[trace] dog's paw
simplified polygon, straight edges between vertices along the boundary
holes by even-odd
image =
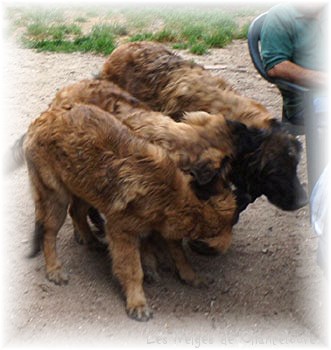
[[[47,279],[57,285],[63,285],[68,284],[69,278],[67,274],[65,273],[60,269],[57,269],[47,272]]]
[[[205,276],[197,276],[196,280],[196,284],[194,286],[198,288],[205,288],[207,289],[211,287],[215,282],[214,278],[208,275],[203,275]]]
[[[150,269],[144,269],[144,281],[149,284],[155,283],[159,283],[161,280],[161,278],[157,271]]]
[[[208,278],[197,275],[191,280],[189,280],[183,281],[186,283],[194,287],[199,288],[208,288],[210,283],[208,279]]]
[[[145,306],[132,307],[128,307],[127,309],[127,313],[129,317],[137,321],[144,322],[146,322],[152,318],[153,316],[152,312],[147,305],[143,305]]]
[[[80,233],[77,229],[74,229],[74,238],[76,242],[77,243],[81,245],[83,245],[85,243],[83,239],[81,234]]]

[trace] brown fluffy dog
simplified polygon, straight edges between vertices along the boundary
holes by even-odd
[[[35,202],[35,254],[42,245],[45,258],[48,279],[58,284],[67,283],[67,277],[63,272],[56,251],[56,236],[66,217],[69,203],[74,224],[82,233],[87,241],[91,235],[86,220],[87,210],[91,205],[104,214],[107,220],[106,227],[106,235],[112,257],[112,268],[122,287],[126,297],[126,306],[129,316],[139,320],[148,320],[151,316],[142,287],[143,273],[141,266],[139,249],[140,239],[154,230],[160,233],[169,242],[169,248],[183,278],[191,280],[196,278],[193,271],[186,267],[185,256],[182,251],[180,241],[185,237],[196,239],[201,238],[210,245],[223,250],[227,248],[231,234],[235,205],[231,192],[203,202],[199,201],[190,188],[188,179],[176,166],[163,149],[134,136],[132,132],[113,116],[94,106],[76,104],[65,108],[53,108],[44,113],[30,125],[24,141],[24,151]]]
[[[92,104],[114,115],[133,131],[136,135],[162,147],[167,150],[169,155],[183,171],[192,175],[195,181],[193,185],[197,192],[198,196],[206,198],[222,190],[223,186],[228,186],[230,166],[228,160],[233,158],[235,152],[233,131],[221,114],[216,118],[204,112],[192,112],[185,115],[186,123],[175,121],[159,112],[155,112],[123,90],[112,82],[95,80],[84,80],[66,87],[59,91],[51,104],[51,107],[75,103]]]
[[[247,204],[263,194],[267,196],[270,202],[284,210],[296,210],[307,203],[307,196],[297,176],[296,172],[301,147],[299,141],[281,129],[280,124],[270,114],[265,107],[253,100],[240,95],[231,89],[228,84],[221,79],[213,76],[201,66],[181,58],[159,44],[145,42],[125,44],[119,47],[109,56],[100,73],[99,78],[113,81],[132,94],[155,109],[172,116],[175,119],[180,119],[185,111],[201,110],[215,114],[220,113],[230,120],[239,121],[249,127],[255,127],[260,142],[252,153],[247,152],[245,156],[237,159],[233,167],[232,180],[243,196],[247,198]]]

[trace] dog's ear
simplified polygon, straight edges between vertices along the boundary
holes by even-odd
[[[217,171],[210,160],[208,159],[204,159],[194,164],[194,165],[190,170],[191,175],[193,176],[199,185],[205,185],[212,181],[212,180],[217,173]]]
[[[199,185],[206,185],[209,183],[217,176],[218,179],[222,179],[223,182],[227,182],[231,171],[231,166],[230,157],[225,156],[222,160],[220,167],[216,169],[212,161],[208,159],[201,160],[194,165],[190,170],[191,175],[192,175]]]
[[[256,150],[267,135],[268,131],[251,127],[248,128],[246,125],[240,122],[231,120],[227,120],[227,124],[229,128],[231,134],[233,138],[233,141],[237,149],[237,155],[239,154],[252,152]]]

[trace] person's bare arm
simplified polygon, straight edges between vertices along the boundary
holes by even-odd
[[[282,79],[295,83],[299,85],[310,87],[327,87],[327,74],[322,72],[308,69],[306,69],[290,61],[284,61],[271,68],[267,73],[271,78],[275,78]]]

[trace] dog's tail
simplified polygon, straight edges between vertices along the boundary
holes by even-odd
[[[25,160],[23,149],[23,145],[26,135],[27,134],[23,134],[20,138],[16,140],[12,147],[10,147],[5,154],[4,158],[4,170],[5,174],[8,174],[12,172],[17,169],[24,164],[24,158]]]
[[[44,235],[45,233],[44,225],[40,222],[37,221],[35,224],[34,236],[33,237],[31,250],[29,254],[28,253],[27,258],[32,258],[36,257],[41,250],[42,248]]]

